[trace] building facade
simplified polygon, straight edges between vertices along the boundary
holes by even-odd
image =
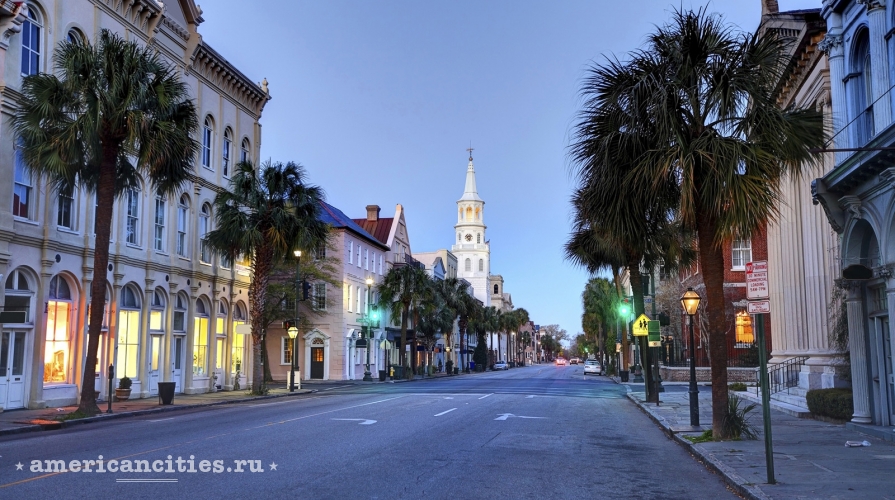
[[[895,352],[890,317],[895,312],[895,168],[886,149],[895,146],[895,126],[891,120],[895,94],[891,90],[895,79],[891,73],[895,42],[891,34],[895,24],[895,4],[880,0],[825,0],[821,11],[828,31],[819,46],[828,56],[832,111],[832,145],[836,150],[833,168],[812,182],[812,193],[815,203],[820,204],[831,228],[837,233],[839,258],[835,273],[840,287],[846,294],[849,354],[854,405],[853,422],[860,424],[895,425]]]
[[[116,378],[127,376],[133,380],[131,397],[154,397],[158,381],[174,381],[177,392],[194,393],[230,389],[251,383],[247,335],[237,333],[238,325],[247,321],[248,268],[213,256],[202,240],[213,224],[212,202],[217,191],[228,185],[230,172],[237,160],[257,160],[261,141],[260,115],[269,97],[266,86],[254,83],[203,41],[198,29],[204,18],[193,0],[178,0],[162,3],[150,0],[45,0],[0,3],[0,22],[4,26],[0,44],[0,188],[0,273],[4,285],[0,297],[5,311],[26,311],[25,322],[2,325],[0,404],[4,408],[59,406],[78,403],[86,354],[87,308],[93,273],[95,196],[86,192],[54,193],[43,179],[29,176],[16,150],[10,121],[24,76],[53,70],[53,50],[62,39],[95,39],[102,28],[152,47],[183,76],[198,110],[200,151],[195,160],[194,178],[175,196],[159,196],[147,189],[128,191],[116,201],[110,249],[109,283],[95,388],[105,399],[107,368],[114,364]]]

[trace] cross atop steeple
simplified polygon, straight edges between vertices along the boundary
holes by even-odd
[[[466,149],[469,153],[469,161],[471,161],[473,160],[472,155],[472,151],[475,149],[471,147],[471,143],[470,146],[470,147]]]

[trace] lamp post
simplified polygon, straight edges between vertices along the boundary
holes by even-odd
[[[297,351],[297,342],[299,314],[299,302],[301,293],[300,262],[302,251],[296,248],[293,253],[296,258],[295,298],[295,304],[294,319],[290,327],[287,332],[292,342],[291,378],[290,383],[290,392],[294,392],[295,388],[295,374]]]
[[[687,291],[683,295],[680,300],[689,318],[689,326],[690,340],[689,344],[690,364],[689,398],[690,408],[690,425],[694,427],[699,426],[698,394],[698,390],[696,382],[695,357],[694,322],[694,317],[696,313],[701,299],[699,295],[694,291],[692,287],[688,287]]]
[[[295,380],[296,340],[298,333],[298,328],[295,326],[290,326],[287,331],[288,335],[292,342],[292,350],[291,369],[290,388],[290,392],[295,392]]]
[[[365,281],[367,287],[363,327],[364,335],[366,342],[366,360],[365,371],[363,381],[372,381],[370,366],[370,351],[372,336],[370,329],[369,305],[370,299],[370,288],[374,281],[372,277],[368,277]]]

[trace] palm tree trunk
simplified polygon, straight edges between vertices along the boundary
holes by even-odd
[[[489,332],[489,365],[492,367],[496,360],[493,359],[494,355],[493,346],[493,333]]]
[[[465,339],[466,333],[466,329],[468,325],[468,320],[462,316],[458,322],[460,341],[460,359],[463,365],[460,369],[460,373],[465,373],[468,366],[467,360],[468,356],[466,344]]]
[[[405,303],[402,311],[401,318],[402,340],[402,345],[400,350],[401,362],[401,366],[406,368],[408,367],[407,352],[407,346],[409,346],[408,329],[407,325],[408,321],[408,313],[409,305]]]
[[[499,331],[497,332],[498,338],[498,350],[497,348],[498,355],[500,354],[501,346],[501,340],[500,333]],[[507,361],[508,363],[508,359],[503,361]]]
[[[621,365],[618,370],[628,371],[628,360],[627,356],[628,352],[627,323],[626,318],[620,321],[622,322],[621,337],[622,351],[620,356],[621,360]],[[621,287],[621,269],[614,269],[614,279],[619,299],[623,299],[623,295]]]
[[[81,393],[78,411],[90,415],[94,415],[100,412],[96,402],[95,386],[97,358],[105,307],[107,283],[107,272],[112,216],[115,194],[115,170],[119,152],[114,146],[103,149],[103,160],[100,169],[97,187],[97,204],[95,226],[95,241],[93,271],[93,279],[91,285],[91,292],[87,352],[83,374]]]
[[[724,275],[724,261],[723,246],[715,244],[714,239],[718,222],[716,217],[706,210],[701,210],[697,216],[699,262],[705,286],[705,307],[703,311],[707,315],[712,388],[712,417],[713,437],[720,440],[729,436],[723,436],[723,425],[728,409],[727,342],[726,333],[725,300],[723,287]],[[695,345],[693,349],[695,355]]]
[[[265,245],[258,248],[254,256],[252,279],[249,288],[249,298],[251,313],[252,333],[253,365],[252,392],[256,394],[263,394],[264,380],[262,348],[262,339],[265,331],[263,323],[264,313],[264,307],[273,258],[272,248]]]

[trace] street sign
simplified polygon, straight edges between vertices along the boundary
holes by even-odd
[[[644,303],[647,304],[651,304],[653,301],[653,297],[649,296],[645,296],[644,299]]]
[[[770,304],[769,300],[764,300],[760,301],[752,301],[748,302],[747,309],[748,314],[763,314],[770,313]]]
[[[656,320],[650,320],[648,324],[648,347],[661,347],[661,328],[660,321]]]
[[[633,336],[648,336],[649,332],[649,328],[650,318],[644,314],[642,314],[633,322],[632,333]]]
[[[746,267],[747,297],[750,300],[761,299],[765,299],[769,298],[768,272],[767,261],[747,262]]]

